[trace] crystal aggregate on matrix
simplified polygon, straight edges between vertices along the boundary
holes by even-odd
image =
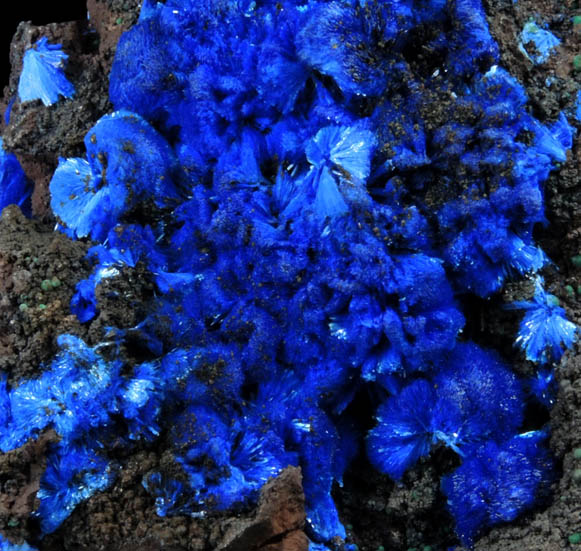
[[[375,468],[397,481],[436,445],[457,453],[460,466],[442,478],[441,486],[460,541],[469,547],[488,526],[512,520],[546,496],[554,475],[545,426],[523,432],[526,387],[548,408],[552,405],[551,371],[577,334],[537,275],[534,299],[509,306],[526,311],[515,342],[541,369],[533,382],[518,378],[495,351],[482,348],[462,335],[469,296],[492,297],[508,280],[534,276],[549,260],[533,240],[533,226],[545,222],[542,184],[572,146],[573,130],[564,114],[548,127],[529,114],[524,88],[502,68],[479,0],[335,0],[168,0],[164,3],[144,0],[138,23],[121,37],[111,73],[110,98],[115,111],[101,118],[85,137],[86,157],[61,159],[50,184],[51,205],[61,230],[73,239],[90,238],[96,243],[88,253],[93,275],[78,283],[70,309],[85,324],[100,312],[96,289],[107,278],[121,277],[123,267],[145,264],[157,289],[141,322],[132,329],[109,328],[110,340],[93,347],[70,334],[58,337],[60,352],[40,377],[11,388],[0,373],[0,450],[7,453],[52,427],[61,438],[50,450],[35,513],[43,536],[56,530],[79,503],[112,484],[121,468],[110,450],[168,437],[187,482],[155,473],[143,479],[143,486],[155,499],[158,515],[201,515],[254,502],[263,483],[290,464],[302,468],[312,551],[332,549],[347,536],[330,491],[361,452]],[[39,44],[23,71],[29,90],[39,70],[37,98],[73,95],[60,68],[65,55],[56,45]],[[26,202],[31,190],[9,154],[3,153],[1,205]],[[138,338],[149,359],[128,368],[122,353],[124,342]],[[363,395],[375,410],[372,430],[364,429],[350,406]],[[51,73],[34,56],[46,49],[60,69]],[[413,53],[422,47],[431,52],[430,60],[418,62]],[[33,549],[2,539],[2,549]]]

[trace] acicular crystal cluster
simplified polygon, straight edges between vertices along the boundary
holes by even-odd
[[[45,106],[49,106],[59,101],[60,96],[70,99],[74,94],[74,86],[67,78],[64,72],[65,62],[69,57],[62,49],[60,44],[49,44],[46,38],[42,37],[30,48],[24,54],[22,70],[18,85],[18,95],[21,102],[41,100]]]
[[[75,336],[60,336],[61,351],[41,377],[10,388],[0,379],[0,449],[12,450],[50,426],[60,435],[40,486],[38,515],[44,535],[55,530],[79,502],[110,486],[120,467],[110,450],[166,436],[187,478],[179,481],[155,472],[142,481],[161,515],[200,515],[253,502],[264,482],[290,464],[302,468],[312,549],[326,549],[347,536],[331,494],[356,455],[364,452],[374,467],[397,481],[435,446],[446,446],[459,456],[460,466],[440,483],[462,543],[470,545],[488,526],[513,519],[545,495],[553,474],[545,427],[522,433],[526,386],[532,386],[548,408],[551,366],[574,341],[576,329],[547,295],[539,278],[534,301],[513,304],[526,311],[517,340],[529,360],[546,366],[535,383],[519,379],[499,356],[462,336],[469,296],[491,297],[510,279],[534,274],[548,261],[531,236],[535,224],[545,222],[542,184],[571,147],[573,131],[563,114],[553,126],[544,126],[529,113],[524,88],[502,68],[479,0],[333,0],[167,0],[164,4],[145,0],[139,22],[120,39],[111,75],[110,98],[116,111],[103,117],[85,137],[86,158],[61,159],[51,183],[51,206],[63,231],[73,238],[92,238],[97,244],[88,252],[94,273],[79,283],[70,308],[84,323],[99,313],[96,289],[105,279],[119,277],[124,267],[146,266],[156,290],[139,325],[130,329],[110,328],[111,340],[92,349]],[[352,407],[355,397],[364,395],[374,411],[374,427],[366,433]],[[124,365],[123,344],[137,338],[148,360],[133,366]]]

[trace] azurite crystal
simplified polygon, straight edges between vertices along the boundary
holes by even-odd
[[[553,295],[548,294],[543,287],[543,279],[539,276],[535,282],[535,293],[532,301],[516,301],[507,306],[511,309],[523,309],[525,313],[520,325],[516,343],[526,354],[528,360],[542,364],[559,361],[566,349],[570,348],[575,340],[578,329],[574,324],[565,318],[565,310],[558,305],[558,299]]]
[[[172,184],[173,155],[168,144],[144,119],[130,112],[119,111],[102,117],[85,138],[88,160],[77,158],[60,160],[50,185],[52,209],[67,228],[77,237],[85,237],[89,235],[95,239],[103,240],[122,214],[133,207],[146,196],[164,204],[171,203],[176,197]]]
[[[465,322],[466,296],[490,297],[510,278],[538,271],[547,260],[532,238],[533,226],[544,221],[542,183],[571,146],[572,130],[564,116],[547,128],[528,114],[524,89],[501,67],[479,0],[318,1],[168,0],[164,3],[144,2],[139,22],[121,38],[112,70],[110,96],[116,111],[100,119],[85,139],[87,158],[61,159],[51,183],[52,207],[70,237],[97,239],[89,254],[96,267],[90,279],[80,282],[70,307],[83,323],[98,314],[97,287],[106,279],[120,277],[120,267],[143,263],[158,287],[144,318],[135,328],[113,330],[114,340],[92,348],[70,336],[61,336],[62,350],[42,377],[13,389],[0,385],[0,403],[11,404],[0,434],[3,449],[11,449],[51,424],[63,439],[51,452],[37,510],[44,532],[53,531],[79,501],[108,486],[120,466],[111,461],[112,448],[156,439],[163,431],[186,477],[177,481],[152,472],[143,481],[161,515],[195,515],[251,503],[263,482],[289,464],[302,466],[312,549],[323,549],[346,534],[331,494],[363,442],[362,420],[351,417],[356,396],[370,392],[376,424],[365,440],[368,458],[376,468],[397,480],[436,444],[444,444],[460,456],[461,466],[441,482],[461,540],[469,545],[486,527],[512,519],[531,506],[552,475],[543,430],[520,434],[524,413],[522,383],[495,354],[459,337]],[[514,305],[528,310],[520,335],[530,360],[557,359],[576,333],[540,290],[533,302]],[[149,360],[128,366],[122,352],[125,343],[138,335]],[[422,63],[412,55],[420,47],[431,53]],[[445,117],[430,117],[437,105]]]
[[[17,204],[25,215],[30,216],[31,212],[31,202],[32,184],[26,177],[15,155],[6,151],[2,139],[0,139],[0,211],[9,204]]]
[[[42,37],[30,48],[24,53],[23,66],[18,85],[18,94],[21,102],[25,102],[40,99],[46,107],[58,102],[60,97],[71,98],[74,93],[74,87],[65,76],[64,65],[69,56],[61,48],[61,44],[49,44],[46,38]]]

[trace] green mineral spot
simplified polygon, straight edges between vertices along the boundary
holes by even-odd
[[[578,285],[577,288],[577,294],[580,295],[581,295],[581,285]]]
[[[423,547],[423,551],[432,551],[432,547],[430,545],[426,545]]]
[[[8,526],[11,527],[17,527],[19,524],[19,520],[17,519],[11,518],[7,523]]]
[[[576,448],[573,453],[575,459],[581,459],[581,448]]]
[[[47,279],[46,279],[41,282],[41,289],[44,291],[48,291],[52,289],[53,287],[51,281]]]
[[[345,528],[350,531],[354,530],[353,529],[353,526],[351,524],[347,524],[346,526],[345,524]]]
[[[571,256],[571,261],[575,267],[581,268],[581,255],[576,255],[572,257]],[[581,56],[577,56],[577,57],[581,57]]]
[[[382,545],[380,545],[377,549],[376,551],[385,551],[385,547]]]
[[[47,308],[46,304],[39,304],[38,307],[38,309],[43,310]]]
[[[574,16],[572,19],[573,25],[581,25],[581,16]]]
[[[123,18],[120,17],[116,19],[115,24],[117,25],[121,25],[123,22]]]
[[[50,283],[53,288],[57,288],[60,287],[61,283],[61,282],[56,276],[51,278]]]
[[[565,290],[567,294],[569,297],[573,297],[575,294],[575,292],[572,286],[570,285],[566,285],[565,288]]]
[[[548,295],[547,298],[548,303],[553,306],[559,306],[560,304],[559,298],[553,295]]]
[[[581,268],[581,254],[579,254],[571,257],[571,261],[575,267]],[[581,56],[576,56],[580,58],[581,58]]]
[[[28,305],[25,303],[21,303],[19,306],[19,310],[22,312],[24,312],[28,310]]]
[[[575,469],[573,472],[572,476],[575,481],[580,482],[581,480],[581,469]]]
[[[581,543],[581,533],[573,533],[575,534],[571,534],[568,539],[570,544],[577,544]]]
[[[576,55],[573,60],[573,66],[575,71],[581,71],[581,55]]]

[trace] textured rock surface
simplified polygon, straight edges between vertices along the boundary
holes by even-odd
[[[46,108],[39,102],[13,106],[10,124],[3,130],[7,147],[17,154],[28,176],[35,182],[34,211],[47,225],[28,221],[11,208],[0,221],[0,367],[8,372],[13,382],[33,375],[54,355],[56,334],[70,332],[97,341],[110,320],[123,327],[132,325],[132,301],[152,290],[137,269],[125,276],[120,288],[101,290],[104,315],[88,328],[80,326],[70,314],[68,304],[76,282],[85,277],[88,268],[81,262],[88,246],[52,232],[47,185],[59,157],[81,154],[85,132],[111,107],[107,99],[108,74],[118,36],[136,20],[139,1],[89,0],[90,26],[86,21],[35,27],[25,23],[18,28],[11,50],[12,76],[4,97],[5,105],[14,96],[24,50],[41,35],[63,44],[72,55],[66,71],[78,91],[74,99]],[[127,465],[121,478],[106,492],[79,506],[61,528],[38,546],[43,551],[115,549],[149,551],[237,550],[300,551],[306,549],[303,500],[299,471],[290,468],[265,486],[256,510],[199,519],[186,517],[158,518],[152,499],[141,486],[143,475],[155,470],[179,475],[179,466],[164,448],[162,443],[119,458]],[[446,548],[451,540],[452,522],[443,511],[443,500],[438,489],[439,476],[454,466],[454,457],[441,450],[406,474],[403,486],[397,486],[386,477],[371,472],[361,459],[335,494],[350,537],[363,550],[374,551],[380,546],[397,551],[428,546],[434,551]],[[572,60],[581,52],[579,33],[570,20],[579,11],[567,2],[526,0],[487,0],[491,30],[500,45],[503,65],[526,86],[536,116],[544,122],[553,121],[560,110],[571,107],[580,81]],[[495,528],[475,545],[478,551],[550,551],[569,548],[568,537],[581,527],[581,487],[577,470],[581,463],[574,450],[581,448],[581,358],[578,347],[565,357],[557,374],[560,386],[557,404],[551,414],[552,448],[562,469],[551,503],[510,525]],[[576,289],[581,282],[581,270],[569,260],[581,251],[581,187],[579,183],[579,138],[562,170],[552,175],[546,190],[548,227],[538,230],[540,242],[556,265],[545,273],[549,291],[559,297],[571,320],[581,325],[580,295],[566,291],[567,284]],[[42,450],[55,436],[50,433],[0,458],[0,528],[16,539],[25,535],[34,540],[35,527],[24,518],[32,506],[43,463]],[[518,51],[518,35],[526,21],[537,13],[563,41],[558,51],[546,65],[534,66]],[[496,340],[493,344],[508,356],[514,353],[504,331],[515,328],[518,319],[509,313],[493,319],[484,316],[490,305],[475,301],[473,318],[465,331],[474,339],[486,332]],[[40,290],[41,281],[57,276],[63,285],[49,293]],[[434,97],[434,110],[428,117],[438,121],[440,99]],[[134,293],[127,301],[109,298],[116,291],[123,296]],[[531,368],[523,363],[516,365],[518,372],[527,373]],[[517,296],[522,292],[518,287],[507,290]],[[26,300],[27,310],[19,308]]]

